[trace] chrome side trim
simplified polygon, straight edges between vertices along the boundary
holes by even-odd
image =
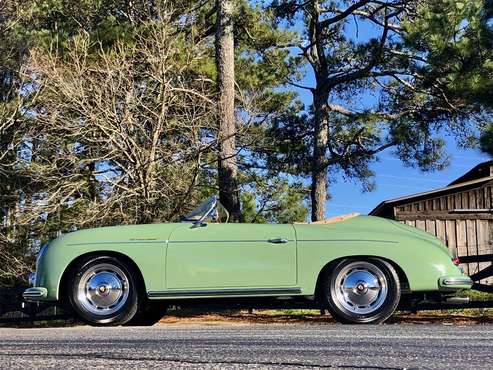
[[[272,239],[240,239],[238,240],[171,240],[170,239],[169,244],[181,244],[185,243],[189,244],[208,243],[232,243],[230,244],[237,243],[270,243]],[[287,241],[288,242],[294,242],[297,240],[291,239],[282,239]]]
[[[241,240],[170,240],[168,244],[174,244],[191,243],[195,244],[202,243],[262,243],[270,242],[274,239],[245,239]],[[385,243],[398,244],[398,241],[386,240],[362,239],[297,239],[299,240],[291,239],[286,239],[282,238],[287,242],[343,242],[366,242]]]
[[[365,242],[382,243],[399,244],[399,242],[398,241],[386,240],[366,239],[298,239],[297,242]]]
[[[67,245],[74,246],[95,245],[105,245],[126,244],[165,244],[169,241],[165,240],[133,240],[129,239],[131,240],[113,241],[89,242],[72,243],[68,243]]]
[[[228,289],[206,290],[180,290],[158,291],[148,291],[148,297],[151,298],[160,297],[164,298],[179,297],[193,297],[216,296],[238,296],[261,295],[283,295],[298,294],[302,293],[302,288],[262,288],[252,289],[248,288],[246,289]]]
[[[212,243],[267,243],[270,241],[265,239],[261,239],[229,240],[168,240],[134,239],[122,241],[112,241],[90,242],[71,243],[67,244],[71,246],[96,245],[104,245],[127,244],[187,244]],[[294,242],[297,240],[291,239],[287,239],[288,242]]]

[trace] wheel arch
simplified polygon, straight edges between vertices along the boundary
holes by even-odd
[[[136,277],[144,291],[147,291],[144,278],[140,268],[131,257],[123,253],[109,250],[98,250],[89,252],[79,255],[75,258],[67,265],[62,274],[59,281],[58,292],[58,297],[59,301],[63,303],[67,303],[68,294],[67,285],[68,277],[78,263],[82,260],[89,257],[107,256],[116,258],[120,260],[125,263],[129,264],[137,273],[137,277]]]
[[[407,276],[403,269],[394,261],[390,259],[384,257],[371,255],[350,255],[337,258],[325,264],[319,273],[317,277],[315,288],[315,300],[320,301],[321,294],[322,280],[323,276],[325,276],[326,272],[335,267],[337,264],[346,259],[361,259],[365,260],[372,259],[380,259],[388,263],[395,269],[398,276],[401,287],[403,293],[408,293],[410,289],[409,286],[409,281]]]

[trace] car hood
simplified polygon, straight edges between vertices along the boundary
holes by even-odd
[[[164,224],[123,225],[119,226],[114,226],[86,229],[71,232],[63,235],[55,239],[56,243],[69,245],[80,244],[101,244],[109,242],[130,242],[161,241],[166,242],[169,236],[173,230],[181,225],[181,223],[168,223]]]

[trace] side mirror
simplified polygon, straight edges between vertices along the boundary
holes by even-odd
[[[201,220],[198,221],[194,221],[191,226],[191,229],[199,228],[200,227],[204,227],[208,225]]]

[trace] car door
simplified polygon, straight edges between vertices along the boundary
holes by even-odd
[[[167,247],[165,276],[167,289],[233,288],[258,287],[284,287],[295,286],[297,281],[297,260],[295,233],[293,225],[253,224],[205,224],[195,227],[187,223],[173,231],[169,239]]]

